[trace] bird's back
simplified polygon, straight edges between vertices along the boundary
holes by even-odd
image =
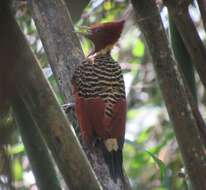
[[[112,116],[112,111],[111,109],[114,104],[120,99],[125,99],[125,90],[123,77],[121,68],[117,62],[113,60],[112,56],[105,54],[107,55],[98,56],[95,58],[93,62],[87,60],[83,62],[82,63],[76,70],[74,76],[78,93],[79,96],[85,98],[85,99],[99,97],[108,105],[106,111],[105,109],[105,114],[107,114],[107,116]]]
[[[122,173],[122,149],[124,140],[126,110],[125,89],[123,77],[121,68],[117,62],[113,60],[109,53],[108,54],[100,55],[94,58],[94,60],[87,60],[81,63],[81,64],[76,70],[73,77],[74,91],[76,102],[76,113],[83,137],[86,141],[90,143],[94,140],[99,139],[103,142],[103,152],[107,161],[107,162],[111,162],[114,158],[110,158],[110,156],[115,157],[113,156],[119,155],[115,159],[118,166],[118,173]],[[115,172],[110,170],[113,176],[118,176]],[[116,163],[107,163],[110,165]],[[110,139],[107,144],[107,139]],[[114,166],[110,166],[114,168]]]

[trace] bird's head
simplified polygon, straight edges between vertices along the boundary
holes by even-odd
[[[100,24],[96,24],[89,27],[85,27],[86,31],[81,33],[82,34],[92,42],[94,46],[94,48],[90,55],[97,53],[103,50],[110,51],[113,46],[118,40],[121,34],[124,24],[125,20],[120,20],[122,21],[117,21],[104,23]]]

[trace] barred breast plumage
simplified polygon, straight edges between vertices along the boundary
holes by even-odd
[[[91,62],[90,60],[87,60],[81,63],[81,64],[76,70],[74,74],[74,79],[76,82],[78,93],[80,97],[83,97],[87,99],[95,97],[101,97],[105,103],[106,105],[105,109],[105,113],[108,117],[112,117],[112,108],[115,103],[120,99],[125,99],[125,89],[123,77],[121,68],[117,62],[113,60],[113,58],[109,55],[111,54],[105,54],[103,55],[96,56],[92,63]]]

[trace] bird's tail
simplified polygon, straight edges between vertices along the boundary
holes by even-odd
[[[123,163],[122,150],[123,149],[119,148],[115,150],[108,150],[108,149],[104,142],[102,146],[102,148],[103,156],[105,160],[105,161],[108,166],[110,173],[112,179],[116,182],[118,178],[120,178],[124,179],[123,176],[124,176],[123,171],[123,166],[122,168]]]

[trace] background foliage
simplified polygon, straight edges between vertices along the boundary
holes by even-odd
[[[124,149],[124,167],[134,189],[149,190],[185,190],[190,188],[187,182],[187,177],[184,172],[179,152],[175,138],[159,89],[157,84],[148,49],[145,43],[142,35],[138,28],[134,25],[132,17],[128,18],[121,38],[112,51],[112,55],[114,59],[118,60],[123,69],[126,86],[128,107],[126,128],[127,127],[125,144]],[[16,189],[37,189],[25,151],[18,132],[11,117],[9,111],[7,116],[1,116],[0,125],[0,143],[0,189],[12,182]],[[98,0],[91,1],[84,11],[80,20],[74,25],[77,27],[83,25],[90,25],[99,22],[106,22],[122,18],[128,8],[129,4],[127,0]],[[16,10],[16,18],[22,30],[26,36],[43,69],[45,75],[48,79],[56,92],[60,103],[62,99],[58,93],[56,84],[48,64],[46,56],[29,11],[23,3]],[[203,27],[201,22],[198,8],[194,6],[189,8],[198,29],[201,38],[205,40],[205,35],[203,31]],[[198,95],[201,107],[204,104],[206,96],[203,92],[203,88],[199,83],[199,79],[197,79],[198,88]],[[85,54],[87,55],[91,46],[90,42],[80,37]],[[168,21],[166,8],[161,7],[161,14],[166,29],[168,29]]]

